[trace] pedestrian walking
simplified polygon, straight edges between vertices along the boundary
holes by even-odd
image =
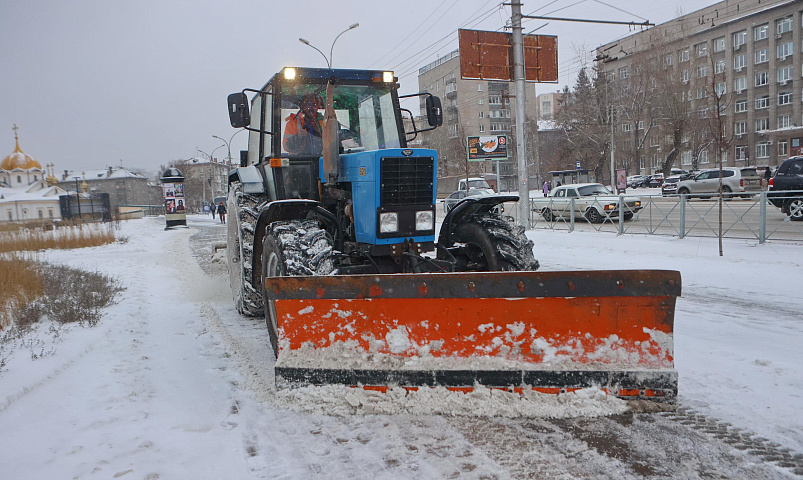
[[[544,181],[543,186],[543,192],[545,197],[548,196],[549,190],[549,185],[547,181]]]
[[[213,204],[211,204],[211,214],[213,220],[215,218],[216,206]]]
[[[222,201],[221,201],[217,208],[217,212],[220,219],[220,223],[225,223],[226,212],[226,208]]]

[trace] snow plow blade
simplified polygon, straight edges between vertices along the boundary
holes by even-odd
[[[278,388],[309,385],[340,384],[382,390],[394,385],[409,388],[443,386],[453,390],[471,390],[477,383],[489,388],[532,389],[544,393],[560,393],[595,386],[622,398],[674,402],[677,392],[677,375],[673,362],[673,326],[676,297],[681,294],[681,277],[677,271],[630,270],[626,271],[508,272],[289,277],[266,278],[266,293],[274,303],[278,327],[279,349],[275,371]]]

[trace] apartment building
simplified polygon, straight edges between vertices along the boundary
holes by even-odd
[[[465,172],[466,153],[465,136],[507,134],[511,142],[515,142],[515,106],[513,82],[503,82],[484,80],[464,80],[460,78],[460,52],[456,50],[420,68],[418,77],[419,91],[431,93],[441,98],[444,115],[444,122],[442,127],[427,133],[424,137],[423,144],[439,151],[439,176],[458,175]],[[532,131],[536,128],[537,106],[535,89],[528,83],[526,103],[528,146],[534,145]],[[507,162],[500,162],[500,177],[502,191],[517,189],[516,175],[517,169],[516,159],[512,156]],[[469,166],[470,173],[495,173],[495,165],[490,161],[474,163]],[[530,157],[534,156],[530,147]]]
[[[803,79],[802,60],[803,2],[792,0],[725,0],[644,31],[601,46],[597,50],[598,69],[606,76],[613,90],[623,97],[635,95],[631,87],[635,77],[643,72],[641,64],[665,69],[672,68],[678,73],[682,99],[699,120],[716,114],[709,109],[711,91],[716,92],[727,139],[733,138],[723,156],[723,164],[728,166],[767,165],[776,166],[790,155],[800,154],[803,137]],[[652,124],[638,167],[641,173],[653,173],[672,148],[672,138],[664,117],[654,116],[646,120]],[[694,144],[692,132],[686,131],[678,165],[685,169],[715,167],[716,145]],[[632,145],[629,133],[646,125],[631,124],[624,118],[616,118],[618,154],[623,155]]]

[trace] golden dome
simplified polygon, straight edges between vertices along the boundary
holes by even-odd
[[[0,163],[0,169],[7,170],[12,170],[18,168],[26,170],[36,168],[42,170],[41,164],[33,157],[23,152],[20,147],[16,131],[18,127],[14,126],[15,134],[16,147],[13,153],[3,159]]]

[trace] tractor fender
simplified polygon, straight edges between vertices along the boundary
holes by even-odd
[[[251,165],[244,167],[238,167],[230,171],[228,175],[228,184],[231,185],[232,183],[239,182],[242,186],[242,192],[247,194],[266,195],[264,178],[261,170],[255,165]]]
[[[480,214],[489,212],[498,205],[505,202],[516,202],[520,199],[518,195],[492,195],[494,196],[476,197],[467,197],[455,206],[445,217],[440,230],[438,239],[438,243],[447,248],[452,247],[455,242],[453,235],[459,226],[465,221],[466,217],[475,214]]]

